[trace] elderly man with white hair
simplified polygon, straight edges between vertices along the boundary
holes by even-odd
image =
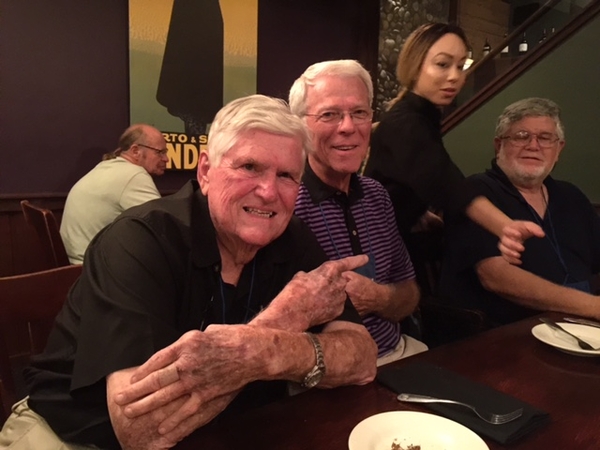
[[[34,358],[26,375],[31,395],[16,405],[0,436],[0,445],[13,449],[88,448],[147,450],[168,449],[226,409],[250,408],[286,395],[287,381],[299,382],[307,388],[369,383],[375,376],[376,346],[345,294],[347,281],[341,274],[367,262],[363,255],[329,262],[309,229],[292,215],[310,139],[302,121],[290,113],[284,102],[259,95],[235,100],[219,111],[212,125],[206,153],[200,155],[197,182],[191,182],[174,195],[128,210],[100,233],[87,251],[83,275],[72,289],[43,354]]]
[[[600,218],[587,198],[577,187],[568,182],[554,179],[550,174],[558,160],[565,144],[564,128],[561,120],[559,107],[552,101],[542,98],[528,98],[509,105],[498,118],[494,139],[495,155],[491,168],[482,174],[473,175],[469,180],[484,192],[487,198],[510,218],[535,222],[545,231],[545,238],[528,240],[520,260],[513,264],[501,257],[494,236],[464,217],[447,220],[447,248],[443,266],[440,291],[457,305],[484,310],[492,326],[508,323],[545,311],[553,311],[600,319],[600,298],[593,294],[590,281],[600,270]]]
[[[401,332],[401,320],[411,315],[418,303],[420,295],[411,261],[397,228],[393,207],[388,193],[378,181],[356,175],[367,154],[371,129],[373,90],[370,74],[355,60],[336,60],[313,64],[296,80],[290,90],[289,101],[291,110],[305,121],[313,136],[313,147],[309,154],[306,168],[296,205],[296,214],[309,225],[330,259],[335,260],[353,255],[367,254],[370,262],[355,271],[343,274],[348,281],[346,291],[378,346],[378,366],[428,349],[425,344]]]

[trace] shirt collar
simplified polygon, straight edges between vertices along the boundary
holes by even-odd
[[[427,117],[429,120],[438,126],[440,125],[442,116],[441,111],[437,106],[427,99],[418,95],[411,91],[406,92],[406,93],[401,101],[403,100],[412,106],[413,109]]]
[[[347,195],[343,192],[326,184],[315,174],[308,161],[307,160],[304,176],[303,174],[302,182],[305,186],[314,204],[318,204],[332,198],[335,199],[340,198],[340,194],[347,198],[349,203],[354,204],[364,197],[364,193],[357,174],[353,173],[350,178],[349,191]]]
[[[190,206],[191,210],[190,215],[189,229],[191,244],[192,256],[195,266],[204,267],[220,263],[220,255],[217,244],[216,237],[216,232],[209,213],[207,198],[202,193],[196,180],[192,180],[183,187],[176,195],[181,195],[190,199]]]
[[[514,196],[524,200],[518,189],[515,187],[508,177],[498,165],[495,157],[491,162],[491,168],[486,170],[486,174],[495,179],[503,186],[506,191]],[[554,181],[550,175],[549,175],[544,179],[543,183],[550,193],[554,185]]]

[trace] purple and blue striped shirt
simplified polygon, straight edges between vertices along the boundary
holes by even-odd
[[[375,261],[375,282],[382,284],[389,284],[415,278],[414,270],[408,253],[398,231],[391,201],[387,192],[379,182],[367,177],[352,176],[348,195],[328,186],[319,179],[307,163],[306,170],[296,203],[295,214],[307,223],[330,259],[338,259],[355,254],[352,243],[353,236],[357,236],[363,253],[371,254]],[[363,322],[378,346],[378,356],[382,356],[395,348],[400,338],[400,323],[392,322],[373,314],[363,317]]]

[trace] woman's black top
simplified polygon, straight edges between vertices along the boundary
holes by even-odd
[[[370,155],[364,174],[381,182],[387,189],[394,205],[397,221],[401,234],[405,236],[423,213],[430,207],[435,211],[462,211],[478,194],[468,187],[460,170],[452,161],[444,146],[441,131],[441,111],[429,100],[408,91],[384,116],[372,134]]]

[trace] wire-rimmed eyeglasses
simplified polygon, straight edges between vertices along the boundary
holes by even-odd
[[[361,109],[357,109],[357,110],[345,112],[343,111],[326,111],[322,113],[318,114],[306,114],[304,116],[315,117],[317,121],[328,124],[338,124],[343,121],[344,118],[347,114],[355,124],[362,124],[367,122],[371,120],[372,114],[370,110]]]
[[[168,150],[167,148],[159,149],[145,144],[137,143],[137,145],[154,151],[155,152],[159,155],[162,156],[166,156],[168,152]]]
[[[501,136],[500,139],[505,140],[509,140],[514,146],[519,147],[523,147],[529,144],[534,137],[535,137],[538,143],[541,148],[551,148],[556,142],[560,140],[559,137],[551,133],[541,133],[537,134],[526,131],[519,131],[511,135]]]

